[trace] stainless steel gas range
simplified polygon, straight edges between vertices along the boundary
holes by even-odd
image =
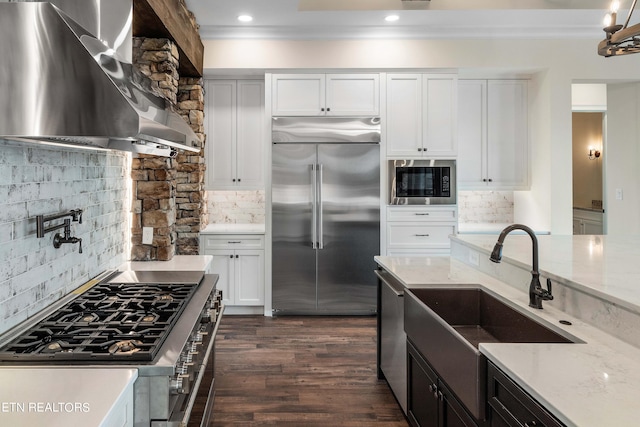
[[[224,308],[221,292],[216,290],[217,275],[211,275],[200,272],[150,271],[109,272],[75,291],[37,316],[9,331],[0,341],[0,366],[45,366],[53,368],[122,366],[138,368],[138,377],[134,385],[134,427],[147,427],[208,426],[215,392],[214,381],[215,338]],[[193,411],[197,395],[208,396],[203,410]]]

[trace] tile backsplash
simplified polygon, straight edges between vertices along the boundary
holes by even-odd
[[[264,190],[257,190],[253,191],[207,191],[207,200],[210,224],[219,223],[261,224],[265,222],[265,194]]]
[[[123,153],[76,149],[56,148],[40,145],[0,140],[0,256],[3,261],[0,265],[0,334],[31,316],[105,270],[114,269],[127,260],[129,252],[130,218],[130,155]],[[82,225],[72,221],[72,236],[82,238],[83,254],[79,253],[77,244],[65,244],[59,249],[54,248],[52,242],[56,231],[45,234],[44,238],[36,238],[36,214],[50,215],[76,208],[84,209]],[[59,220],[48,225],[63,222]]]
[[[512,191],[458,191],[458,214],[460,223],[513,223],[514,217],[514,197]]]

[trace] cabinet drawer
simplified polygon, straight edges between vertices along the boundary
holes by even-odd
[[[421,207],[387,207],[387,221],[419,221],[423,222],[432,221],[457,221],[457,209],[455,206],[443,208],[437,208],[431,207],[427,208]]]
[[[392,249],[397,248],[435,248],[450,247],[449,235],[455,234],[455,225],[444,224],[438,225],[434,224],[426,225],[422,223],[416,223],[407,222],[403,223],[387,223],[388,248]]]
[[[497,425],[520,426],[557,427],[563,427],[564,425],[556,419],[543,407],[494,365],[489,362],[487,371],[489,382],[488,399],[491,410],[491,426]]]
[[[248,234],[232,235],[222,234],[202,234],[201,237],[202,249],[262,249],[264,248],[264,235],[260,234],[252,235]]]

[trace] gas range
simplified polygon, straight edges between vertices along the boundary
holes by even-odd
[[[138,368],[138,378],[134,386],[134,425],[138,427],[159,426],[199,425],[189,418],[199,389],[210,397],[201,425],[206,425],[213,403],[213,382],[204,385],[203,381],[206,371],[212,377],[214,366],[214,342],[223,309],[221,293],[215,289],[218,275],[206,275],[201,272],[127,272],[107,274],[79,289],[33,319],[9,332],[0,342],[0,366],[41,366],[54,367],[123,366]]]

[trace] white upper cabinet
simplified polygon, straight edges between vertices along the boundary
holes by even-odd
[[[205,131],[207,135],[206,155],[207,161],[207,190],[224,190],[259,189],[264,188],[264,81],[250,80],[208,80],[206,84]]]
[[[274,74],[272,78],[272,116],[379,116],[379,74]]]
[[[418,158],[426,157],[443,158],[454,158],[457,154],[457,76],[449,74],[388,74],[387,79],[387,118],[386,123],[387,157]]]
[[[458,157],[457,170],[458,186],[462,189],[485,189],[524,190],[529,188],[529,173],[528,90],[528,82],[524,80],[460,80],[459,85],[459,107],[458,140],[460,153]]]

